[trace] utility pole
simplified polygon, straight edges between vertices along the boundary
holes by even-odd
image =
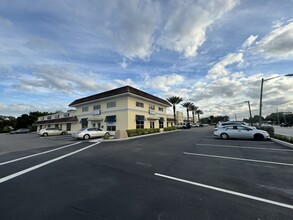
[[[277,117],[278,125],[280,125],[280,122],[278,109],[277,107]]]
[[[250,106],[250,102],[248,101],[244,101],[248,103],[249,112],[250,116],[250,122],[251,126],[253,126],[252,119],[252,115]]]

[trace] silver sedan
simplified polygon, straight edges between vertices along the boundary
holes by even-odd
[[[265,131],[264,130],[254,129],[253,128],[241,125],[237,125],[233,124],[235,125],[229,125],[221,127],[214,131],[214,135],[219,137],[223,139],[233,138],[234,139],[248,139],[261,140],[265,140],[270,138],[269,134]]]
[[[110,135],[109,132],[105,131],[101,130],[103,129],[97,128],[85,128],[83,129],[82,129],[78,131],[76,131],[72,133],[72,137],[79,139],[83,139],[87,140],[87,139],[99,137],[103,137],[105,134]]]

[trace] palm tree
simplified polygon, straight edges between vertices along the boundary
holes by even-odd
[[[195,122],[195,111],[199,108],[196,106],[192,105],[190,108],[191,112],[192,110],[193,120],[193,125]]]
[[[187,112],[187,118],[189,124],[189,111],[191,110],[191,106],[194,105],[192,102],[186,102],[182,104],[182,107],[185,107]]]
[[[175,96],[167,98],[167,102],[168,101],[172,104],[173,108],[174,120],[175,125],[177,124],[176,119],[176,105],[183,101],[184,100],[180,97]]]
[[[198,121],[200,121],[200,114],[203,114],[203,111],[199,109],[194,112],[198,115]]]

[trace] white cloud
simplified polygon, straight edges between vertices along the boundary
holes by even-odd
[[[252,35],[248,38],[247,39],[244,43],[243,42],[242,48],[245,49],[249,48],[255,41],[258,37],[256,34],[256,36]]]
[[[227,66],[235,64],[241,65],[244,62],[243,57],[243,53],[231,53],[227,55],[217,63],[211,67],[211,68],[208,72],[208,78],[215,79],[218,77],[221,77],[226,76],[230,74],[230,72],[227,68]]]
[[[206,39],[206,34],[207,28],[211,26],[216,21],[229,11],[236,5],[236,1],[232,0],[224,1],[219,1],[215,0],[209,1],[196,1],[192,0],[180,1],[173,0],[168,4],[166,8],[166,12],[167,18],[163,18],[167,21],[163,25],[163,29],[161,34],[158,39],[158,43],[161,47],[181,53],[186,57],[192,57],[196,55],[199,47],[203,44]]]
[[[252,51],[263,54],[266,58],[293,58],[293,22],[292,22],[285,25],[278,27],[268,34],[258,42],[256,44]]]
[[[166,92],[170,90],[176,86],[178,86],[184,83],[185,79],[184,77],[178,74],[174,73],[169,75],[164,75],[153,77],[146,76],[144,80],[144,88],[160,90]]]

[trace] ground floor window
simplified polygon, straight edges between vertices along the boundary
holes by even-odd
[[[67,131],[71,131],[71,123],[67,123],[66,125],[66,129]]]
[[[106,116],[105,120],[107,127],[107,131],[116,131],[116,115],[112,115],[110,116]]]
[[[107,123],[107,131],[116,131],[116,125],[108,125]]]
[[[159,121],[159,128],[163,128],[164,126],[164,118],[160,118]]]
[[[150,121],[150,128],[153,128],[151,129],[155,128],[154,123],[154,121]]]
[[[144,128],[144,123],[145,119],[143,115],[136,115],[136,129],[143,128]]]
[[[88,126],[88,122],[87,118],[82,118],[80,121],[82,129],[83,128],[87,128]]]
[[[55,128],[58,128],[60,126],[57,124],[55,124]]]

